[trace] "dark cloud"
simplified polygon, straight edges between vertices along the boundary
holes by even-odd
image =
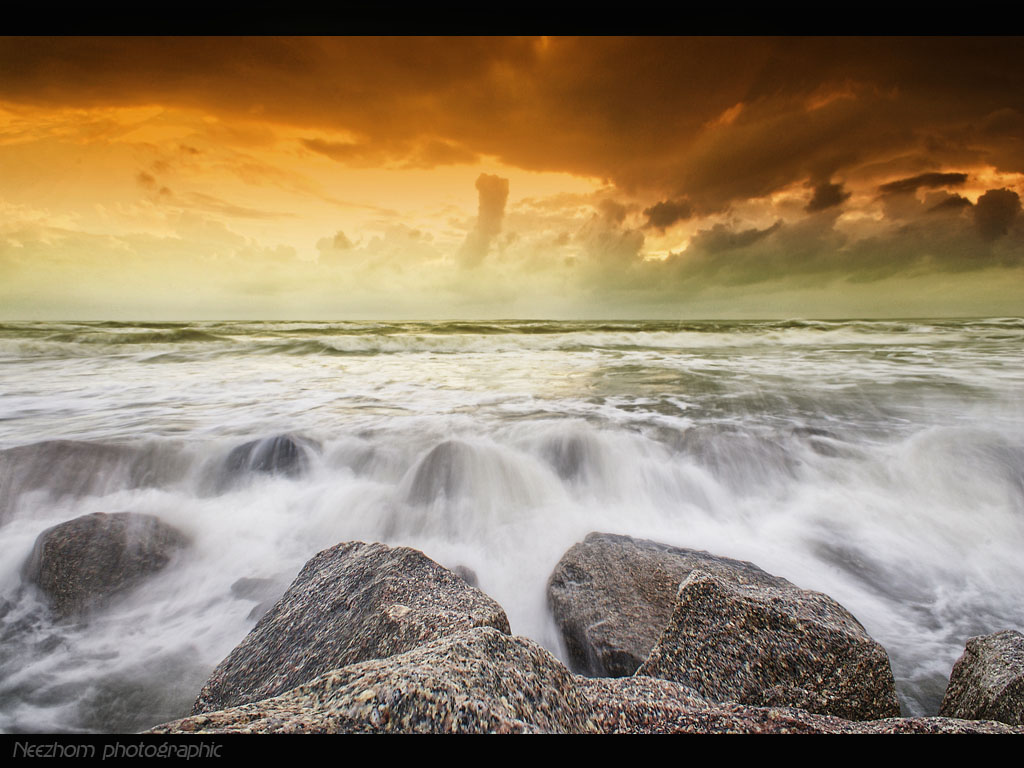
[[[1021,201],[1017,193],[1004,188],[989,190],[979,197],[973,211],[976,228],[980,236],[987,241],[992,241],[1005,236],[1021,211]]]
[[[692,207],[687,200],[669,200],[659,202],[642,212],[648,217],[644,228],[656,228],[664,232],[667,228],[680,221],[690,218],[693,212]]]
[[[361,138],[356,143],[307,138],[307,147],[352,164],[388,161],[421,165],[461,162],[487,155],[525,169],[562,171],[608,179],[627,192],[642,190],[653,199],[689,199],[695,214],[724,210],[732,201],[764,196],[790,184],[836,176],[885,158],[920,156],[934,168],[957,167],[966,153],[1001,170],[1024,170],[1024,150],[1015,131],[1024,110],[1024,81],[1019,38],[840,37],[836,38],[524,38],[60,38],[9,38],[0,43],[0,101],[52,106],[166,105],[200,109],[225,118],[263,119],[302,130],[342,131]]]
[[[970,200],[958,194],[953,194],[946,197],[945,199],[929,208],[929,212],[954,212],[963,210],[965,208],[969,208],[973,205]]]
[[[480,264],[487,254],[493,239],[500,233],[509,191],[509,180],[495,175],[481,174],[476,182],[479,198],[478,214],[476,222],[459,251],[459,262],[466,267],[474,267]]]
[[[955,186],[963,185],[969,176],[965,173],[946,173],[932,172],[898,180],[880,186],[879,191],[883,194],[903,194],[912,193],[921,187],[929,188]]]
[[[840,205],[850,197],[851,193],[844,190],[843,184],[824,183],[816,186],[812,197],[805,209],[806,212],[813,213],[828,209]]]
[[[698,250],[712,254],[746,248],[776,232],[782,227],[783,223],[780,219],[771,226],[764,229],[750,228],[736,232],[724,224],[716,224],[709,230],[701,230],[691,239],[691,245]]]

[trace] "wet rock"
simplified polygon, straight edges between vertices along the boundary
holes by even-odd
[[[469,567],[460,565],[453,568],[452,571],[472,587],[479,588],[479,581],[476,572]]]
[[[295,477],[302,475],[308,469],[309,461],[307,454],[309,445],[306,441],[286,435],[280,435],[253,441],[238,446],[230,452],[225,462],[225,470],[230,478],[246,471],[272,475]]]
[[[114,489],[144,487],[162,484],[184,475],[187,458],[172,446],[150,445],[140,448],[124,445],[62,440],[41,442],[0,451],[0,524],[14,515],[19,497],[26,492],[44,489],[55,498],[98,495]]]
[[[257,603],[247,615],[248,620],[258,620],[270,610],[288,587],[289,582],[280,578],[250,577],[243,577],[231,584],[230,591],[233,597],[244,600],[253,600]]]
[[[756,434],[728,425],[706,425],[688,429],[675,441],[677,449],[690,456],[707,469],[721,482],[742,494],[763,493],[765,488],[777,485],[781,479],[795,477],[800,463],[783,442],[772,437]]]
[[[473,476],[477,459],[476,453],[471,446],[457,440],[446,440],[430,450],[417,465],[407,492],[407,500],[413,503],[427,503],[442,498],[450,498],[457,495]]]
[[[749,563],[721,558],[706,553],[620,535],[592,533],[581,543],[574,545],[559,561],[548,583],[548,601],[568,652],[570,666],[574,671],[591,676],[631,676],[647,657],[671,618],[679,585],[694,568],[720,573],[742,583],[789,584]]]
[[[415,549],[348,541],[320,553],[309,561],[277,604],[262,617],[250,633],[214,671],[195,702],[194,714],[273,697],[303,684],[332,669],[403,653],[437,638],[474,627],[487,626],[509,633],[508,620],[500,605]]]
[[[231,595],[237,598],[259,600],[269,597],[276,589],[278,582],[271,578],[259,577],[243,577],[232,583],[230,587],[230,591]]]
[[[563,480],[570,481],[586,477],[588,469],[599,468],[601,463],[601,447],[593,435],[577,427],[576,429],[548,436],[541,444],[541,454]]]
[[[1016,631],[1007,630],[987,636],[969,638],[964,653],[955,664],[939,713],[944,716],[975,720],[994,720],[1018,726],[1024,725],[1024,635]]]
[[[571,674],[555,657],[530,640],[511,636],[488,626],[444,636],[402,654],[334,669],[276,697],[218,711],[198,714],[152,728],[149,733],[792,733],[888,733],[893,732],[1008,733],[1024,731],[1000,724],[935,718],[897,719],[858,723],[791,709],[759,708],[708,702],[680,684],[651,678],[588,679]]]
[[[32,554],[23,568],[23,579],[39,588],[45,595],[55,613],[62,618],[80,615],[138,584],[167,565],[177,551],[186,546],[188,541],[184,534],[151,515],[125,512],[111,514],[97,513],[80,517],[45,530],[37,538]]]
[[[776,583],[743,583],[724,575],[695,568],[680,586],[671,620],[637,674],[658,677],[683,683],[711,701],[729,701],[758,706],[788,706],[859,721],[898,716],[899,707],[889,660],[881,646],[871,638],[853,616],[827,595],[800,589],[780,578]]]

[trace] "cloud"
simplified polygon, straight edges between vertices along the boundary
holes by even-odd
[[[318,138],[304,138],[299,141],[305,148],[351,167],[362,168],[380,166],[394,166],[404,168],[431,169],[439,166],[472,164],[479,160],[478,155],[456,142],[431,139],[413,142],[405,141],[376,141],[369,139],[358,141],[330,141]]]
[[[469,268],[479,265],[487,255],[493,239],[500,233],[509,191],[509,180],[495,175],[482,174],[475,180],[479,198],[478,215],[474,227],[468,234],[458,254],[458,259],[462,266]]]
[[[767,237],[780,229],[783,223],[781,219],[765,229],[750,228],[736,232],[722,223],[716,224],[709,230],[703,230],[698,232],[691,241],[692,246],[697,250],[713,254],[745,248]]]
[[[840,205],[851,197],[851,193],[844,190],[843,184],[824,183],[816,186],[812,198],[804,209],[809,213],[815,213],[821,211]]]
[[[199,110],[233,123],[242,117],[324,133],[305,140],[307,148],[348,163],[407,162],[413,167],[469,162],[484,155],[527,170],[561,171],[608,179],[622,190],[647,192],[652,200],[688,199],[696,212],[722,211],[733,201],[767,195],[790,184],[842,174],[849,184],[854,172],[884,158],[913,158],[943,169],[967,156],[1010,172],[1024,169],[1018,126],[1024,109],[1024,78],[1016,38],[762,38],[405,38],[10,38],[0,48],[0,100],[18,104],[84,107],[154,104]]]
[[[355,247],[343,231],[339,230],[333,237],[327,237],[319,239],[315,245],[319,253],[319,260],[322,262],[338,258],[343,254],[350,251]]]
[[[958,194],[948,195],[942,200],[928,208],[929,212],[958,212],[973,206],[970,200]]]
[[[1015,192],[1004,188],[987,190],[978,200],[973,210],[975,225],[980,236],[986,241],[993,241],[1006,235],[1021,211],[1021,203],[1019,195]]]
[[[372,167],[383,162],[387,156],[384,149],[369,142],[335,141],[329,141],[317,138],[305,138],[300,140],[301,144],[308,149],[328,157],[333,160],[355,167]]]
[[[690,203],[686,200],[679,200],[675,201],[668,200],[659,202],[643,211],[648,218],[644,228],[656,228],[663,232],[668,228],[679,221],[689,219],[693,212]]]
[[[879,191],[883,194],[910,194],[922,187],[934,188],[963,185],[969,176],[965,173],[947,173],[931,172],[887,183],[880,186]]]
[[[606,220],[614,224],[620,224],[624,221],[628,211],[626,206],[609,198],[604,198],[598,204],[598,209]]]

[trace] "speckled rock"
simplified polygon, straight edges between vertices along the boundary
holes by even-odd
[[[726,733],[752,734],[787,733],[1024,733],[1024,729],[1009,727],[995,722],[974,722],[945,718],[892,718],[861,722],[810,713],[796,708],[754,707],[731,702],[717,703],[707,701],[683,684],[637,675],[629,678],[576,678],[577,684],[590,707],[588,719],[601,733],[688,733],[703,734]]]
[[[82,615],[102,605],[114,596],[127,591],[166,566],[176,552],[187,545],[188,539],[184,534],[151,515],[124,512],[111,514],[97,513],[83,516],[47,529],[37,537],[32,554],[23,567],[23,578],[40,589],[46,596],[54,612],[62,618]]]
[[[337,668],[277,697],[220,711],[201,714],[153,728],[151,733],[215,732],[308,733],[376,732],[381,733],[467,733],[582,732],[595,729],[587,724],[588,703],[575,687],[571,673],[549,653],[531,641],[488,627],[480,627],[433,640],[405,653]]]
[[[852,720],[871,720],[900,715],[889,659],[883,648],[871,638],[853,616],[827,595],[798,588],[788,582],[781,584],[742,584],[702,570],[693,570],[680,586],[673,614],[661,638],[637,673],[676,681],[693,688],[701,696],[717,702],[729,701],[758,706],[789,706]]]
[[[964,653],[955,664],[940,710],[940,715],[965,719],[994,720],[1014,725],[1024,725],[1024,635],[1016,631],[1007,630],[987,636],[969,638]]]
[[[548,601],[568,652],[570,668],[579,673],[594,676],[631,676],[648,656],[672,616],[679,585],[695,567],[741,583],[787,586],[789,582],[771,575],[750,563],[717,557],[706,552],[674,547],[652,541],[604,533],[592,533],[568,550],[556,566],[548,584]]]
[[[452,568],[451,570],[468,584],[473,587],[479,588],[479,580],[475,571],[466,566],[459,565]]]
[[[193,713],[210,711],[276,696],[331,670],[371,659],[377,659],[399,654],[437,638],[472,627],[489,626],[506,633],[510,632],[507,617],[499,604],[417,550],[350,541],[325,550],[311,559],[275,606],[261,618],[249,634],[214,671],[194,704]]]
[[[195,715],[155,727],[149,733],[689,733],[1024,733],[1024,729],[999,724],[938,718],[892,719],[861,723],[795,710],[710,703],[680,684],[647,677],[592,679],[574,675],[549,653],[531,641],[484,626],[443,637],[402,654],[335,669],[279,696],[219,711]]]

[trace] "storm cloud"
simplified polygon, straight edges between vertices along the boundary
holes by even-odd
[[[836,184],[827,183],[817,185],[814,190],[813,196],[805,208],[805,212],[814,213],[840,205],[851,197],[851,193],[844,190],[843,184]]]
[[[642,211],[647,218],[646,227],[652,227],[663,231],[677,222],[688,219],[692,214],[692,208],[688,201],[684,200],[677,201],[662,201]]]
[[[962,185],[967,181],[967,173],[944,173],[932,172],[890,182],[880,186],[879,191],[884,194],[898,194],[911,193],[923,187],[927,188],[955,186]]]

